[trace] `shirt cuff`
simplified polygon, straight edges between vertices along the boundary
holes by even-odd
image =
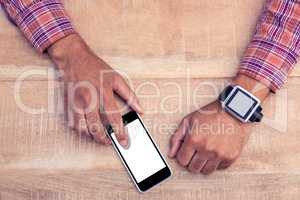
[[[59,0],[44,0],[35,2],[29,6],[24,10],[17,15],[15,19],[16,24],[17,24],[26,37],[38,51],[43,52],[51,45],[60,39],[64,38],[68,35],[75,33],[75,31],[68,16],[67,15],[64,8],[62,4]]]
[[[287,80],[288,75],[297,61],[297,55],[293,53],[290,49],[273,41],[268,41],[264,39],[254,39],[250,44],[247,49],[241,61],[239,70],[238,74],[246,75],[262,83],[268,87],[273,92],[275,92],[282,87]]]

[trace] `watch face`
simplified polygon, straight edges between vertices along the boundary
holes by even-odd
[[[249,115],[253,109],[258,103],[259,102],[250,96],[250,95],[238,88],[237,88],[231,96],[226,103],[226,105],[227,109],[228,109],[237,115],[241,118],[245,120],[246,120]]]

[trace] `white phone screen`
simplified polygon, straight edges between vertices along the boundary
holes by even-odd
[[[162,169],[166,167],[166,165],[160,156],[158,152],[152,142],[143,126],[139,120],[140,119],[136,119],[125,126],[129,137],[129,148],[125,149],[119,144],[116,138],[114,133],[111,134],[112,138],[133,175],[138,183],[144,180]]]

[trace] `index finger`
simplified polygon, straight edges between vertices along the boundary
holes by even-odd
[[[128,136],[125,131],[123,122],[119,107],[117,105],[114,98],[113,94],[106,94],[106,96],[103,100],[103,106],[101,106],[100,111],[100,116],[102,121],[105,126],[110,125],[112,127],[118,141],[122,146],[126,148],[128,145]]]

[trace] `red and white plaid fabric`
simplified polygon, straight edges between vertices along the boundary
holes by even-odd
[[[62,3],[60,0],[0,0],[5,10],[12,21],[18,26],[25,36],[32,44],[38,51],[42,52],[48,48],[52,44],[58,40],[70,34],[75,33],[74,29],[69,18],[66,13]]]
[[[286,81],[289,73],[296,63],[300,53],[300,0],[268,0],[256,28],[255,33],[245,52],[240,64],[239,74],[244,74],[253,78],[265,84],[274,92],[278,89],[281,88]]]
[[[289,73],[296,63],[300,53],[300,0],[267,0],[265,7],[257,25],[253,38],[249,44],[241,60],[240,66],[238,74],[243,74],[253,78],[265,84],[274,92],[281,87],[286,81]],[[60,0],[0,0],[4,8],[14,23],[19,27],[26,37],[32,44],[35,48],[42,52],[48,48],[51,44],[64,37],[75,32]]]

